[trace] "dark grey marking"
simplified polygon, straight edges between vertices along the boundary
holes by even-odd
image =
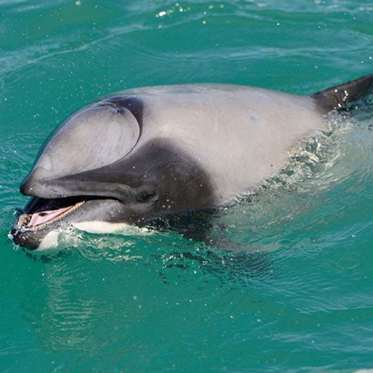
[[[208,208],[215,205],[214,198],[214,192],[205,171],[191,158],[181,150],[164,140],[158,139],[143,146],[141,152],[137,152],[109,166],[94,170],[46,181],[34,181],[32,174],[25,182],[22,190],[25,194],[37,196],[31,200],[25,208],[24,212],[28,214],[37,212],[47,208],[50,201],[58,207],[69,204],[77,197],[88,200],[84,206],[69,215],[63,221],[59,221],[35,232],[14,228],[12,234],[16,243],[31,248],[36,248],[47,233],[71,222],[100,219],[114,223],[123,221],[141,226],[156,224],[154,219],[168,215]],[[98,196],[103,197],[99,199],[93,198]]]

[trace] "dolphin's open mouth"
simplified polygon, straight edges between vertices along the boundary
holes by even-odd
[[[108,218],[114,209],[118,208],[119,202],[113,199],[99,196],[75,196],[70,197],[51,199],[47,199],[36,197],[32,198],[18,216],[8,236],[17,244],[31,250],[37,249],[42,243],[49,233],[64,230],[65,227],[74,226],[74,222],[85,221],[97,220],[97,210],[101,220],[105,220],[102,216],[104,210],[107,214]]]
[[[81,201],[71,205],[67,206],[48,210],[44,210],[32,213],[28,213],[22,214],[19,218],[18,224],[25,229],[34,230],[38,230],[43,228],[47,225],[61,220],[69,214],[77,209],[85,203],[85,201]]]
[[[43,229],[48,225],[55,223],[63,219],[68,215],[80,208],[89,198],[85,197],[67,197],[69,198],[47,199],[36,198],[32,199],[28,206],[26,206],[25,211],[19,216],[16,229],[36,231]]]

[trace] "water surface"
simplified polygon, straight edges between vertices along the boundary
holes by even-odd
[[[17,248],[6,238],[15,210],[27,201],[18,192],[19,183],[29,170],[41,144],[55,126],[72,112],[104,95],[128,88],[158,84],[209,82],[247,84],[305,95],[373,71],[373,7],[370,1],[335,0],[181,1],[46,1],[0,0],[0,252],[2,267],[0,274],[0,370],[12,372],[109,372],[350,372],[364,368],[373,368],[373,246],[373,132],[369,130],[370,115],[353,123],[335,126],[332,135],[311,140],[293,157],[288,170],[252,199],[227,210],[216,227],[223,225],[225,237],[250,249],[250,254],[229,254],[216,250],[211,253],[203,244],[190,241],[173,233],[131,234],[127,236],[106,237],[75,233],[66,242],[62,254],[33,259]]]

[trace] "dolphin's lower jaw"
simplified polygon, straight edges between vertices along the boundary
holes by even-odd
[[[10,232],[9,237],[12,239],[14,243],[22,247],[24,247],[30,250],[34,250],[38,248],[43,239],[46,235],[48,233],[44,234],[41,231],[37,232],[31,231],[33,230],[20,229],[13,227]]]

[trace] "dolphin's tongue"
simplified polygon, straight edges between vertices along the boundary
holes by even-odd
[[[59,216],[66,212],[72,208],[72,206],[67,206],[69,207],[66,207],[54,210],[44,211],[39,212],[32,214],[31,218],[28,224],[28,226],[35,226],[46,223],[49,221],[53,220]]]
[[[18,224],[21,227],[28,229],[38,229],[42,225],[49,224],[58,220],[60,220],[77,209],[85,203],[85,200],[74,200],[71,199],[67,200],[50,201],[45,204],[45,210],[41,208],[40,204],[34,213],[30,211],[23,214],[19,217]],[[62,202],[66,205],[62,207],[57,208],[56,203],[60,203],[60,207]],[[68,206],[65,202],[69,202]]]

